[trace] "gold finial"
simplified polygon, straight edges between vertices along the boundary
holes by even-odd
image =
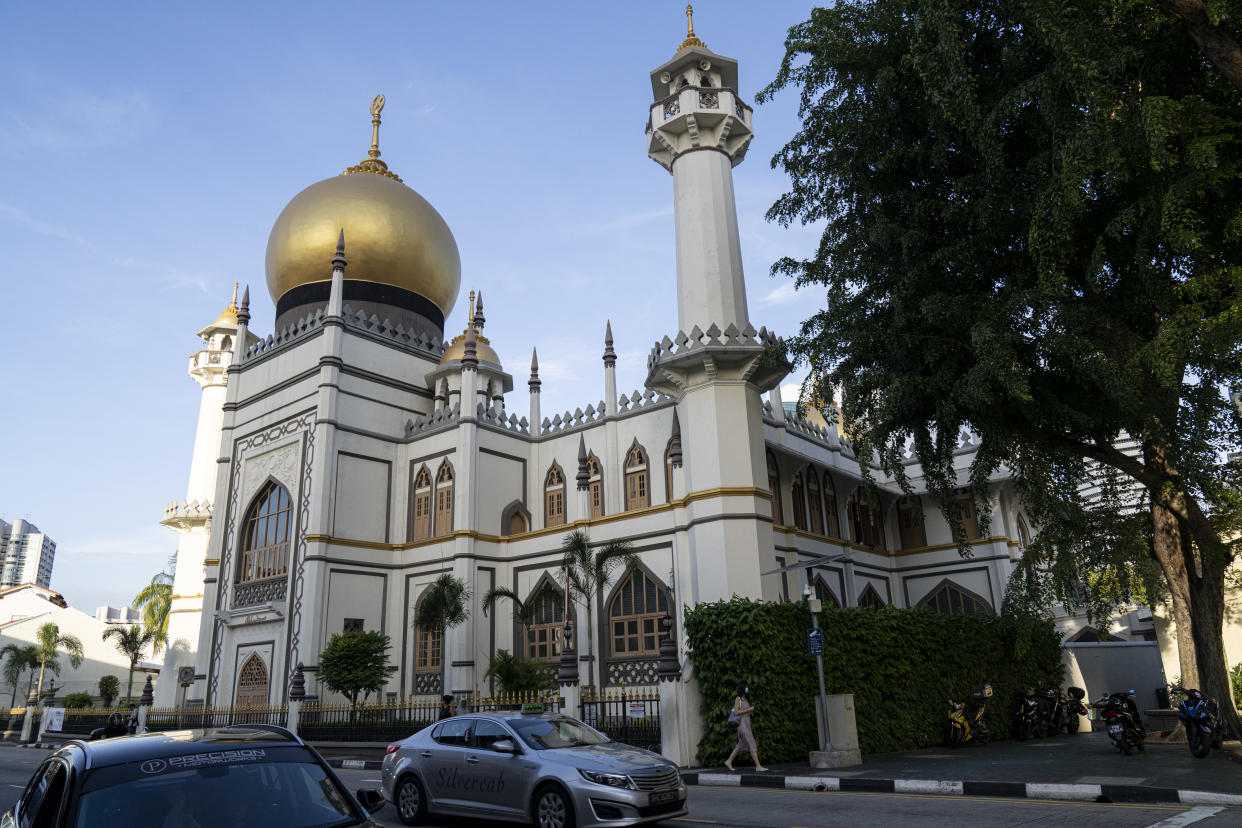
[[[469,308],[468,325],[473,327],[475,314],[474,308],[475,302],[475,291],[471,289],[469,296]]]
[[[380,152],[378,146],[378,134],[381,121],[380,115],[386,102],[385,95],[379,94],[373,98],[370,108],[373,129],[371,146],[368,152],[369,157],[358,164],[347,168],[342,175],[366,172],[386,176],[399,182],[403,180],[397,175],[389,170],[387,164],[380,159]]]
[[[226,311],[230,311],[236,315],[237,309],[237,296],[238,282],[234,282],[233,289],[232,298]]]
[[[688,32],[687,37],[678,48],[678,51],[695,46],[707,49],[706,44],[698,38],[696,36],[693,29],[693,12],[692,5],[688,4],[686,8],[686,13],[688,24]]]

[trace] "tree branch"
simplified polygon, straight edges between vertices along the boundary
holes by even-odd
[[[1159,5],[1182,21],[1188,33],[1203,53],[1235,87],[1242,91],[1242,48],[1228,32],[1209,21],[1203,0],[1159,0]]]

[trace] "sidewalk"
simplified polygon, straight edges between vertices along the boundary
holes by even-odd
[[[816,771],[807,764],[771,764],[767,773],[755,773],[741,766],[733,774],[722,768],[693,768],[682,772],[687,785],[756,786],[808,790],[887,792],[1145,803],[1164,802],[1198,805],[1242,805],[1242,748],[1236,741],[1202,759],[1194,759],[1184,742],[1163,744],[1148,742],[1145,751],[1128,757],[1120,754],[1102,732],[1050,739],[968,746],[957,750],[942,748],[864,756],[862,766]]]

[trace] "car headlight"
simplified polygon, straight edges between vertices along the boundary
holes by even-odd
[[[636,786],[628,776],[624,774],[597,772],[583,769],[579,769],[580,774],[588,781],[598,784],[614,787],[637,790]]]

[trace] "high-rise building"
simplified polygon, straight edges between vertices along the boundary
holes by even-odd
[[[44,588],[49,588],[56,547],[56,543],[34,525],[23,519],[17,519],[11,524],[0,519],[0,551],[4,555],[0,567],[0,590],[25,583],[32,583]]]

